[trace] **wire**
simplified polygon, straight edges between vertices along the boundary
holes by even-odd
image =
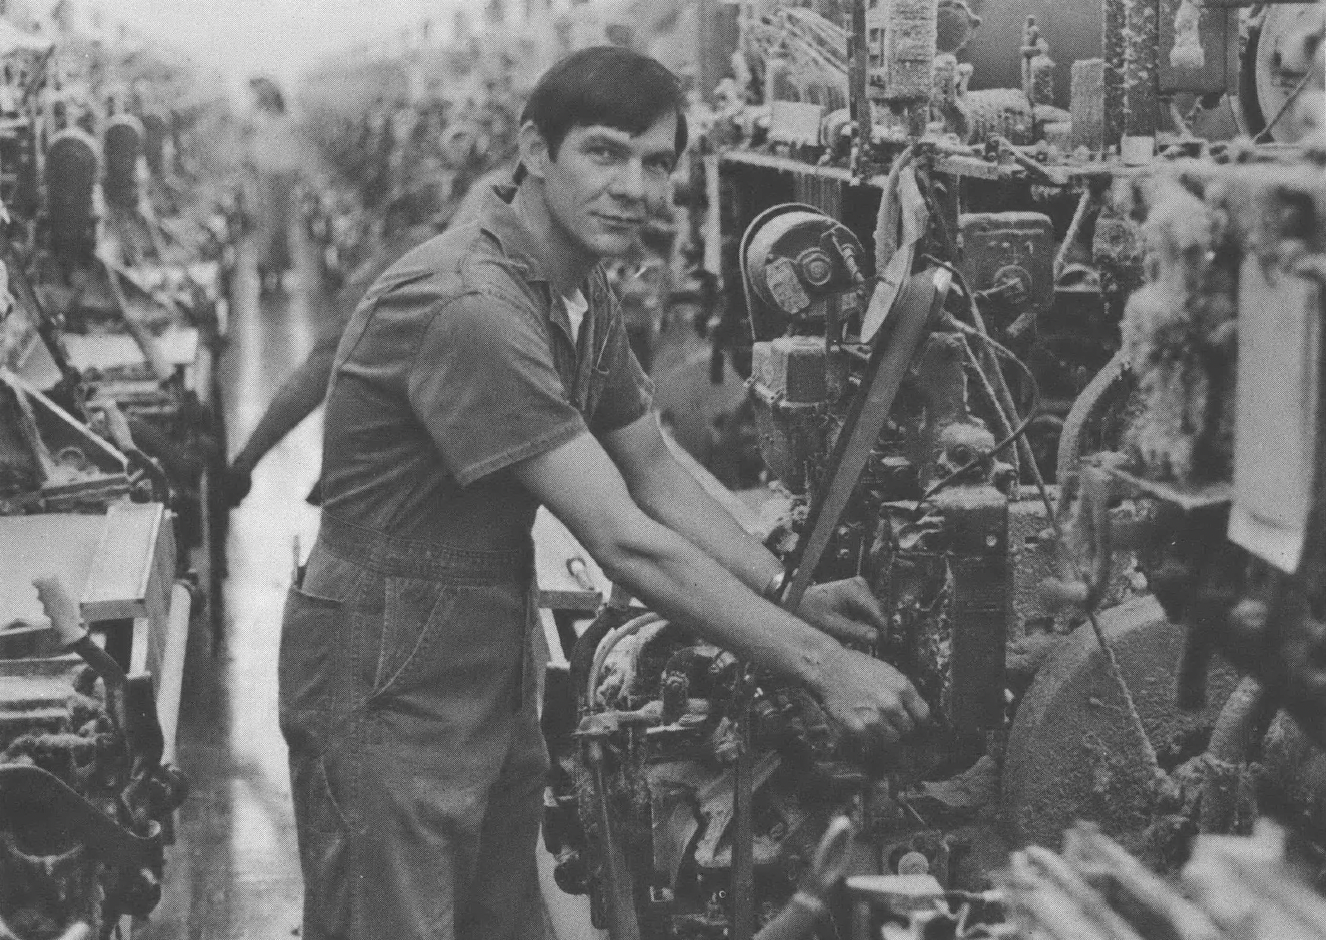
[[[952,265],[928,254],[924,260],[949,270],[959,288],[967,298],[969,311],[974,325],[979,333],[992,343],[975,297],[961,272]],[[1053,520],[1055,513],[1054,506],[1030,445],[1014,433],[1014,438],[1019,440],[1022,448],[1022,458],[1025,462],[1049,517]],[[992,365],[996,373],[994,378],[1004,397],[996,408],[1006,408],[1008,413],[1002,415],[1005,423],[1011,427],[1017,417],[1016,408],[997,363]],[[1032,386],[1035,392],[1032,414],[1028,418],[1028,422],[1034,420],[1039,404],[1039,388],[1033,377]],[[1025,364],[1014,356],[1014,360],[1026,370]]]
[[[980,339],[991,349],[1017,366],[1027,379],[1032,395],[1032,403],[1027,415],[987,454],[978,455],[930,487],[917,502],[915,509],[918,513],[923,504],[955,481],[980,465],[990,460],[1024,435],[1027,429],[1039,413],[1041,399],[1039,385],[1032,370],[1014,353],[983,330],[962,322],[951,316],[948,323],[966,335]],[[974,320],[979,323],[979,313],[975,307],[975,299],[961,271],[949,263],[929,255],[924,260],[944,268],[952,274],[954,281],[968,301]],[[1005,416],[1006,423],[1013,425],[1015,415]]]
[[[1022,369],[1031,383],[1033,399],[1027,418],[987,455],[974,459],[933,486],[917,502],[915,510],[918,514],[923,504],[946,486],[985,460],[992,458],[1010,443],[1020,437],[1037,415],[1040,403],[1039,385],[1029,367],[1019,358],[981,329],[969,326],[951,317],[950,321],[964,333],[980,337],[992,349],[1003,354]],[[1154,746],[1147,735],[1112,645],[1105,635],[1094,607],[1088,607],[1085,612],[1096,640],[1106,659],[1109,671],[1121,693],[1128,713],[1137,728],[1141,729],[1145,750],[1149,753],[1152,766],[1156,765]],[[1033,459],[1032,468],[1040,497],[1047,511],[1047,519],[1059,544],[1065,544],[1065,534],[1052,501]],[[947,262],[927,255],[924,259],[950,271],[956,284],[967,298],[970,312],[975,323],[983,326],[976,300],[961,272]],[[1068,560],[1076,581],[1084,580],[1076,559],[1070,553]]]
[[[1314,69],[1310,68],[1294,88],[1273,117],[1254,139],[1254,143],[1258,142],[1271,133],[1276,125],[1294,103],[1305,88],[1313,73]]]
[[[972,369],[979,388],[985,396],[993,418],[997,424],[997,431],[1001,436],[1010,433],[1013,426],[1001,402],[986,373],[986,367],[977,355],[964,334],[960,339],[964,353]],[[1008,455],[1019,478],[1021,478],[1019,463],[1020,449],[1015,447]]]
[[[1073,216],[1060,248],[1054,259],[1052,268],[1053,276],[1057,281],[1066,265],[1068,254],[1079,236],[1092,200],[1092,191],[1088,187],[1081,194]]]

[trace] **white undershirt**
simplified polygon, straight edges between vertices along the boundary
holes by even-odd
[[[577,288],[571,296],[563,296],[563,300],[570,324],[573,338],[578,342],[581,326],[588,309],[588,303],[581,290]]]

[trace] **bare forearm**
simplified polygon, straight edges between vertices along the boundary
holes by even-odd
[[[258,462],[292,430],[319,406],[324,397],[335,354],[334,346],[329,354],[317,348],[281,386],[233,463],[247,472],[251,472]]]
[[[706,639],[785,678],[819,688],[829,664],[843,649],[836,641],[762,599],[703,550],[664,525],[645,523],[643,529],[627,542],[617,544],[599,559],[610,577],[663,614]]]
[[[840,646],[834,639],[759,597],[704,550],[641,510],[606,450],[587,432],[549,451],[513,465],[515,475],[528,491],[554,513],[589,550],[613,581],[622,585],[666,616],[703,637],[780,676],[807,686],[849,734],[885,744],[895,742],[927,717],[926,705],[904,677],[887,664]],[[647,462],[659,452],[646,438],[654,435],[648,423],[637,421],[611,439],[637,483],[649,477]]]
[[[689,472],[673,459],[664,460],[650,480],[632,491],[637,503],[651,518],[680,535],[714,559],[751,590],[761,593],[781,569],[779,561],[755,539],[744,530],[722,504],[712,497]]]

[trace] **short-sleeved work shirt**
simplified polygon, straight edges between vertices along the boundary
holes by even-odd
[[[342,335],[325,405],[323,469],[324,511],[348,522],[397,536],[480,550],[524,549],[539,504],[512,475],[511,465],[554,448],[587,431],[600,436],[638,420],[650,409],[653,388],[631,351],[622,317],[601,266],[594,269],[581,288],[590,306],[577,340],[533,248],[533,239],[510,204],[513,188],[492,188],[478,216],[418,246],[386,271],[369,289]]]

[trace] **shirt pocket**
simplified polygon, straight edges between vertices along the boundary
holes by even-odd
[[[603,339],[594,352],[594,356],[588,378],[582,415],[587,423],[591,423],[602,400],[603,393],[612,374],[613,351],[611,345],[614,338],[614,331],[620,327],[615,316],[608,324]]]

